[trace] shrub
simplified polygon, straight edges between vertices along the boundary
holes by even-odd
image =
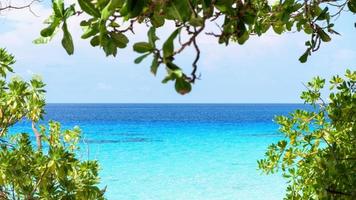
[[[58,122],[50,122],[48,130],[42,125],[39,131],[36,125],[43,116],[45,101],[44,96],[45,90],[43,89],[45,85],[38,77],[34,77],[28,82],[16,77],[7,82],[6,76],[9,72],[13,72],[11,65],[15,63],[14,57],[4,49],[0,49],[0,157],[0,199],[74,199],[85,200],[104,199],[104,190],[100,190],[98,186],[99,180],[98,172],[99,166],[96,161],[82,161],[77,158],[76,153],[81,132],[77,127],[72,130],[68,130],[62,131]],[[27,120],[32,122],[32,127],[36,140],[36,146],[32,143],[29,133],[11,134],[8,133],[9,128],[22,120]]]
[[[276,122],[280,125],[280,131],[287,138],[275,144],[270,145],[265,155],[265,159],[258,161],[259,167],[264,173],[274,173],[280,169],[284,177],[288,180],[288,184],[286,196],[287,199],[356,199],[356,92],[356,71],[347,70],[345,79],[335,75],[330,81],[330,88],[329,101],[325,103],[321,97],[321,91],[325,85],[325,80],[317,77],[307,84],[307,91],[302,93],[301,98],[308,104],[312,105],[314,109],[306,110],[297,110],[289,116],[280,116],[276,118]]]

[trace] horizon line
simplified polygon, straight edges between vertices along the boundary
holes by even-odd
[[[302,102],[254,102],[250,103],[240,102],[226,102],[228,103],[220,102],[49,102],[45,104],[306,104]]]

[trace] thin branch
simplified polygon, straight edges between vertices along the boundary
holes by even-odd
[[[42,136],[39,132],[36,127],[36,123],[33,121],[32,122],[32,129],[35,135],[36,139],[37,146],[39,151],[43,150],[42,149]]]
[[[347,193],[339,191],[334,190],[329,188],[328,188],[325,190],[329,193],[337,195],[352,196],[352,194],[351,193]]]
[[[194,47],[196,51],[196,56],[194,61],[192,65],[193,66],[193,70],[191,74],[192,76],[191,80],[190,81],[190,82],[194,83],[197,77],[196,78],[197,64],[198,60],[199,62],[200,56],[200,50],[197,44],[196,39],[194,39],[193,42]]]
[[[32,0],[31,2],[25,5],[21,6],[15,6],[11,5],[11,4],[4,7],[0,7],[0,12],[3,11],[14,9],[14,10],[29,9],[29,10],[34,16],[38,16],[32,9],[32,5],[36,2],[38,3],[42,1],[39,0]]]
[[[191,73],[191,77],[185,77],[190,81],[188,82],[194,83],[197,78],[196,73],[198,67],[197,64],[200,58],[200,50],[198,45],[197,44],[196,39],[199,34],[203,31],[205,27],[205,23],[203,23],[203,25],[198,29],[194,28],[194,31],[190,31],[188,26],[187,29],[188,34],[192,35],[188,41],[182,44],[180,40],[181,39],[179,39],[181,46],[178,50],[173,53],[173,56],[178,54],[182,52],[184,49],[192,44],[193,44],[194,47],[196,51],[196,56],[192,64],[193,69]]]
[[[345,8],[346,4],[347,6],[348,1],[344,2],[343,4],[337,5],[332,5],[334,6],[339,8],[339,10],[334,14],[330,16],[332,17],[336,17],[335,21],[341,14],[341,12],[343,12]]]
[[[178,54],[182,52],[186,47],[191,45],[196,38],[202,31],[205,27],[204,23],[203,26],[200,27],[197,31],[193,32],[193,36],[186,42],[182,44],[181,48],[180,48],[175,52],[174,52],[173,56]]]
[[[32,197],[35,193],[36,191],[43,179],[48,170],[48,164],[47,164],[45,169],[36,183],[36,184],[32,191],[28,197],[28,199],[32,199]]]

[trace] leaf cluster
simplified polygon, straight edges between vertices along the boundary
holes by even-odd
[[[76,156],[75,151],[79,140],[80,132],[78,128],[62,131],[58,122],[50,122],[48,131],[43,125],[41,128],[42,141],[46,151],[38,151],[33,149],[29,135],[25,133],[15,135],[11,138],[10,143],[1,145],[0,156],[0,196],[4,199],[67,199],[94,200],[103,199],[104,190],[100,190],[98,186],[99,180],[98,172],[99,168],[97,161],[80,161]]]
[[[276,121],[280,126],[280,132],[284,134],[285,139],[269,146],[264,159],[258,161],[259,167],[264,173],[274,173],[279,170],[282,170],[282,174],[288,181],[286,199],[356,199],[356,89],[356,71],[347,70],[345,79],[335,75],[330,81],[330,87],[329,102],[325,103],[321,97],[321,91],[325,85],[325,80],[317,77],[307,84],[308,90],[302,93],[301,98],[307,103],[314,107],[314,109],[306,110],[297,110],[289,116],[277,116]]]
[[[76,153],[81,132],[77,127],[72,130],[61,130],[60,124],[56,122],[50,122],[48,130],[42,125],[39,132],[35,124],[43,117],[45,102],[44,95],[45,91],[44,88],[45,84],[37,77],[32,78],[29,82],[27,82],[18,77],[13,78],[8,82],[6,78],[7,74],[13,72],[12,66],[15,62],[14,57],[5,50],[0,48],[0,199],[34,199],[70,199],[91,200],[104,199],[104,190],[100,190],[98,186],[99,180],[98,172],[99,166],[96,161],[82,161],[77,158]],[[24,119],[32,122],[32,127],[37,143],[37,150],[34,149],[33,141],[29,133],[14,134],[8,134],[9,128]]]
[[[41,38],[37,39],[35,43],[44,43],[49,41],[61,26],[63,31],[63,37],[62,44],[68,53],[72,54],[74,50],[73,42],[67,27],[67,20],[72,16],[84,14],[85,19],[79,22],[84,31],[81,37],[85,39],[89,39],[92,46],[102,48],[106,55],[116,56],[119,50],[128,46],[128,32],[134,33],[137,24],[145,24],[151,28],[148,32],[149,42],[139,42],[133,45],[135,51],[144,54],[136,59],[134,63],[139,63],[148,56],[152,56],[151,72],[156,73],[158,68],[162,65],[166,68],[167,76],[163,82],[174,81],[177,92],[184,94],[191,90],[191,86],[199,76],[197,76],[197,65],[200,55],[197,37],[204,33],[217,39],[217,43],[228,45],[232,42],[243,44],[253,35],[261,36],[271,29],[278,34],[290,31],[302,31],[306,34],[310,35],[311,39],[305,43],[307,50],[300,58],[300,62],[306,62],[310,54],[319,49],[322,42],[329,42],[332,34],[338,34],[333,28],[332,20],[339,16],[345,10],[349,10],[355,14],[356,0],[345,0],[336,2],[307,0],[303,1],[295,0],[286,0],[278,1],[273,5],[266,0],[144,0],[75,0],[76,4],[71,5],[66,8],[62,0],[52,0],[53,13],[46,22],[49,26],[41,31]],[[191,73],[184,73],[182,68],[173,63],[175,57],[188,47],[192,47],[196,53],[192,65]],[[175,28],[169,37],[165,39],[161,47],[154,44],[157,37],[152,38],[152,32],[169,24],[175,24]],[[207,32],[206,28],[208,24],[219,27],[220,32]],[[182,41],[182,36],[188,36],[188,41]],[[178,48],[172,44],[179,44]],[[180,71],[178,77],[176,71]],[[76,6],[80,9],[75,10]]]
[[[35,76],[28,82],[24,81],[19,77],[14,77],[8,82],[6,78],[7,74],[13,72],[12,66],[15,62],[14,56],[6,52],[6,50],[0,47],[0,137],[5,135],[9,127],[13,125],[22,119],[25,118],[35,122],[39,121],[42,117],[44,113],[43,108],[45,104],[44,94],[45,92],[44,88],[45,84],[42,82],[41,77]]]

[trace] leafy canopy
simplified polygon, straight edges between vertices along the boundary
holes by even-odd
[[[297,110],[289,116],[280,116],[276,118],[276,122],[280,125],[280,130],[286,138],[275,144],[270,145],[266,153],[266,158],[258,161],[259,168],[266,173],[273,173],[281,169],[284,176],[288,181],[289,185],[287,188],[287,199],[356,199],[356,87],[356,71],[347,70],[345,79],[335,75],[330,81],[329,103],[325,104],[321,97],[321,90],[324,88],[325,80],[317,77],[307,84],[308,90],[302,93],[301,98],[307,103],[313,106],[315,110]]]
[[[46,151],[42,151],[34,150],[28,133],[15,134],[9,141],[1,143],[0,158],[0,199],[68,199],[91,200],[98,200],[103,199],[104,192],[97,187],[99,180],[98,172],[99,168],[97,161],[80,161],[76,156],[77,144],[80,137],[80,130],[76,128],[69,130],[62,131],[58,122],[50,122],[48,132],[44,126],[41,127],[41,139]]]
[[[13,125],[25,117],[32,121],[37,122],[42,118],[44,112],[43,108],[45,104],[44,94],[45,92],[44,87],[45,85],[38,76],[34,76],[29,82],[24,81],[19,77],[13,77],[7,84],[6,79],[7,74],[13,72],[12,66],[15,62],[14,56],[6,52],[6,50],[0,47],[0,137],[4,136],[7,132],[9,127]]]
[[[104,192],[97,187],[99,180],[98,172],[99,168],[97,161],[82,161],[77,158],[75,153],[78,148],[77,144],[80,138],[80,132],[79,128],[62,131],[59,123],[50,121],[48,131],[44,125],[38,130],[35,124],[43,117],[45,101],[44,96],[45,90],[43,89],[45,85],[38,77],[34,77],[28,83],[18,77],[13,78],[8,82],[6,77],[9,72],[13,72],[12,65],[15,63],[14,56],[10,54],[4,49],[0,48],[0,199],[68,199],[91,200],[103,199]],[[14,134],[8,135],[9,128],[24,118],[32,122],[32,129],[36,138],[37,145],[37,149],[35,150],[28,133]]]
[[[52,0],[53,13],[45,22],[47,27],[41,31],[41,36],[34,43],[47,43],[60,28],[63,32],[62,44],[68,54],[73,54],[74,50],[73,40],[67,26],[67,22],[70,17],[82,14],[86,18],[79,23],[84,31],[81,37],[89,40],[92,46],[102,48],[107,56],[115,56],[120,49],[127,47],[129,41],[127,32],[134,32],[137,24],[145,24],[151,28],[147,31],[148,41],[138,42],[133,45],[133,50],[141,54],[134,62],[139,63],[148,56],[152,56],[151,73],[156,74],[159,67],[163,65],[167,71],[167,76],[162,82],[174,81],[177,92],[184,94],[191,91],[191,85],[197,78],[197,65],[200,55],[197,37],[204,33],[217,39],[218,43],[227,45],[231,42],[243,44],[253,35],[261,36],[271,29],[278,35],[288,31],[302,31],[310,36],[310,40],[305,43],[308,50],[298,59],[302,62],[306,62],[310,54],[319,49],[322,42],[329,42],[332,34],[338,34],[333,28],[333,22],[345,9],[356,13],[356,0],[324,1],[307,0],[303,1],[293,0],[282,0],[272,4],[265,0],[137,0],[75,0],[76,4],[65,7],[63,0]],[[174,63],[175,56],[189,47],[195,48],[196,53],[192,66],[192,73],[184,73],[182,69]],[[169,22],[175,24],[175,29],[160,47],[156,42],[159,39],[156,34],[156,29],[166,26]],[[206,27],[210,24],[219,28],[220,32],[207,32]],[[189,37],[186,41],[182,41],[183,36]],[[76,5],[81,7],[76,11]]]

